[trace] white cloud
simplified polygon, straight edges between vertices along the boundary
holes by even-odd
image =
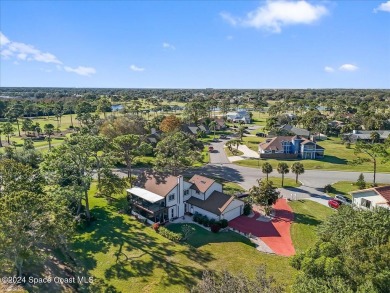
[[[356,65],[350,64],[344,64],[340,66],[339,69],[339,70],[344,71],[354,71],[358,70],[358,67]]]
[[[130,68],[132,71],[136,71],[141,72],[145,70],[145,68],[138,67],[135,65],[131,65]]]
[[[163,48],[165,48],[175,50],[176,49],[174,45],[173,45],[169,43],[165,42],[162,44]]]
[[[95,68],[89,67],[79,66],[76,68],[72,68],[68,66],[64,66],[64,70],[68,72],[72,72],[77,74],[80,75],[85,76],[89,76],[96,73],[96,72]]]
[[[328,13],[328,11],[325,6],[319,5],[313,5],[304,0],[296,1],[277,0],[273,1],[268,0],[265,5],[259,7],[255,10],[250,12],[243,18],[233,16],[227,12],[223,12],[220,14],[223,19],[234,26],[253,27],[257,29],[264,29],[276,33],[280,33],[283,26],[298,24],[310,24],[320,19],[320,18]]]
[[[324,71],[328,72],[329,73],[334,72],[335,71],[333,67],[327,66],[325,66]]]
[[[10,43],[9,39],[1,32],[0,33],[0,47],[1,47],[9,43]]]
[[[13,56],[17,60],[26,61],[34,61],[46,63],[51,63],[56,64],[56,68],[60,71],[64,69],[66,72],[70,72],[75,73],[79,75],[85,76],[89,76],[96,73],[95,68],[91,67],[77,66],[79,67],[74,68],[67,66],[63,66],[61,61],[53,54],[47,52],[43,52],[31,45],[20,42],[14,42],[10,40],[0,31],[0,41],[2,49],[0,54],[3,59],[9,59]],[[47,68],[46,72],[51,72],[51,70]],[[14,61],[14,64],[20,64],[16,61]]]
[[[50,53],[46,53],[42,52],[34,47],[34,46],[28,44],[17,42],[9,42],[7,45],[9,50],[10,50],[16,54],[18,59],[31,61],[34,60],[39,62],[50,63],[62,64],[63,63],[59,60],[58,60],[56,56]]]
[[[381,4],[375,9],[374,8],[374,12],[380,11],[389,12],[390,12],[390,1],[386,1],[388,2],[385,2]]]
[[[4,59],[9,59],[12,55],[13,57],[13,52],[8,49],[4,49],[3,51],[2,49],[0,53],[1,55]]]

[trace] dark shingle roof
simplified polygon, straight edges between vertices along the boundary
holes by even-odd
[[[205,200],[201,200],[197,198],[193,197],[191,197],[187,201],[187,203],[191,204],[205,210],[217,215],[221,215],[223,212],[234,199],[234,197],[217,191],[215,191]]]

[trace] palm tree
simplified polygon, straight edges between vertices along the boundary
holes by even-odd
[[[240,139],[241,142],[242,140],[242,138],[245,132],[245,126],[241,125],[241,127],[240,125],[237,131]]]
[[[271,164],[267,162],[265,162],[262,166],[262,173],[266,174],[266,179],[268,182],[268,177],[271,172],[272,174],[273,169]]]
[[[49,151],[51,148],[51,135],[55,134],[54,133],[54,125],[52,124],[45,124],[44,127],[44,133],[49,136],[48,137],[47,140],[49,144]]]
[[[294,162],[291,168],[292,174],[293,172],[296,176],[296,183],[298,183],[298,175],[299,175],[303,174],[305,170],[304,171],[304,167],[303,164],[299,162],[295,162],[295,164]]]
[[[282,162],[278,164],[277,170],[279,174],[282,174],[282,188],[284,185],[284,175],[288,173],[289,173],[289,168],[287,164],[283,162]]]
[[[215,121],[211,121],[209,125],[210,130],[212,130],[214,134],[213,138],[215,139],[215,135],[217,124],[217,122]]]

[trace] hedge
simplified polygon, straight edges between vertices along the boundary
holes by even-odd
[[[158,231],[159,234],[172,241],[179,242],[182,238],[183,237],[181,233],[176,233],[171,231],[164,227],[160,227]]]

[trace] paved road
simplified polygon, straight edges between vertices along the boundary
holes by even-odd
[[[210,163],[213,164],[230,164],[230,162],[227,157],[224,150],[224,144],[228,141],[226,140],[218,140],[220,141],[211,143],[211,145],[214,149],[213,152],[209,153],[210,157]]]

